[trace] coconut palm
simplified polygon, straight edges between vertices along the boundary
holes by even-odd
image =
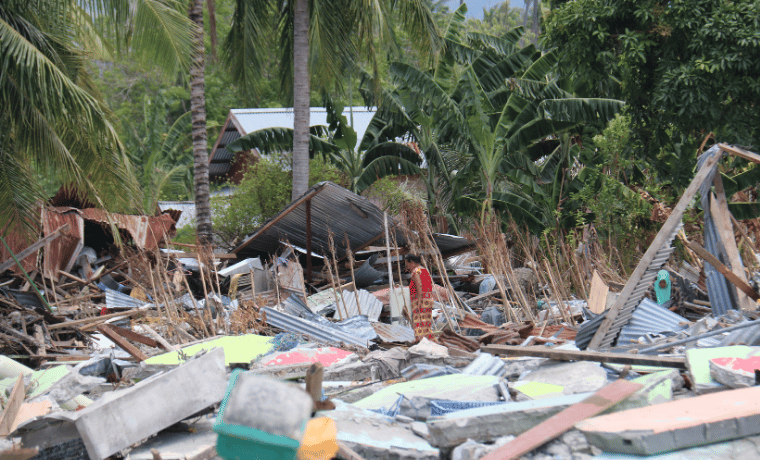
[[[292,198],[298,197],[306,191],[308,183],[308,160],[310,116],[309,103],[311,84],[323,88],[339,85],[355,67],[354,61],[360,56],[367,56],[378,74],[378,60],[389,48],[394,49],[392,23],[394,18],[409,34],[412,40],[431,55],[436,52],[439,41],[437,28],[428,4],[423,0],[282,0],[238,0],[233,18],[233,25],[225,45],[226,60],[231,66],[236,80],[250,86],[263,72],[265,44],[270,42],[272,36],[278,37],[280,53],[280,82],[285,94],[292,97],[294,110],[293,177]]]
[[[172,71],[187,63],[189,41],[187,37],[188,21],[182,13],[184,6],[173,0],[4,0],[0,5],[0,199],[6,210],[0,214],[0,228],[4,231],[23,222],[29,229],[36,228],[38,203],[46,199],[42,184],[44,178],[53,184],[74,184],[79,192],[88,195],[110,209],[126,212],[140,209],[140,193],[123,147],[111,123],[111,116],[97,93],[88,66],[88,55],[112,54],[123,51],[135,52],[138,58]]]

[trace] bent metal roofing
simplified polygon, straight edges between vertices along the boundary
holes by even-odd
[[[278,214],[249,236],[237,247],[232,251],[239,257],[252,257],[277,253],[283,240],[302,248],[307,248],[307,206],[311,206],[311,252],[316,255],[330,254],[329,243],[329,236],[332,232],[337,258],[342,259],[346,253],[346,237],[353,253],[375,243],[380,244],[385,241],[384,214],[382,210],[365,198],[331,182],[322,182],[313,186],[300,198],[294,201]],[[472,247],[474,243],[464,238],[448,235],[434,235],[435,240],[444,256]],[[402,231],[396,228],[390,216],[388,224],[391,232],[395,232],[396,243],[400,246],[405,246],[406,242]]]

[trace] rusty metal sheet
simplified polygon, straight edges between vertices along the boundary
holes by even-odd
[[[384,342],[398,342],[402,343],[407,342],[413,342],[415,338],[413,330],[406,326],[388,324],[377,322],[372,324],[372,326],[380,338]]]
[[[45,255],[43,263],[44,275],[50,279],[57,281],[59,277],[58,270],[70,271],[84,244],[84,222],[80,215],[72,209],[66,212],[59,212],[54,209],[45,208],[42,212],[42,218],[43,234],[48,235],[64,224],[69,224],[69,230],[65,232],[57,239],[45,245]]]
[[[18,227],[22,224],[18,223],[12,229],[8,230],[4,227],[2,233],[6,242],[13,253],[17,254],[33,244],[34,240],[29,237],[23,228]],[[37,251],[20,261],[27,272],[31,272],[36,267]],[[3,245],[0,245],[0,262],[10,259],[11,256]],[[10,269],[17,275],[21,275],[20,271],[14,262],[14,266]]]
[[[170,214],[162,214],[158,216],[144,216],[117,214],[110,214],[111,219],[119,229],[125,230],[129,233],[137,247],[141,249],[153,250],[158,248],[159,243],[172,237],[176,234],[175,222]],[[90,221],[98,222],[105,225],[109,225],[108,213],[104,210],[96,208],[90,208],[82,210],[77,210],[84,219]]]

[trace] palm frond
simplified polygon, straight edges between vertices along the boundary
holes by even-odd
[[[130,48],[142,62],[148,62],[169,72],[176,72],[178,68],[185,69],[189,68],[191,60],[192,38],[191,31],[192,23],[185,13],[186,9],[185,5],[176,0],[137,0],[133,21]]]
[[[362,162],[365,167],[369,167],[372,162],[383,157],[391,157],[400,158],[418,166],[422,165],[422,159],[418,153],[406,145],[395,142],[385,142],[375,146],[369,150],[365,152]]]
[[[420,168],[415,164],[399,157],[385,156],[377,158],[368,164],[361,175],[356,181],[356,192],[359,193],[368,188],[376,181],[386,176],[399,175],[409,175],[420,174]]]
[[[288,151],[292,151],[293,145],[293,128],[284,128],[276,127],[258,130],[247,134],[241,137],[227,145],[228,149],[234,152],[246,151],[256,149],[263,154],[268,154]],[[310,133],[309,150],[315,153],[324,153],[335,152],[339,150],[337,146],[315,136]]]
[[[610,99],[594,98],[573,98],[571,99],[550,99],[542,101],[539,105],[539,109],[542,110],[542,116],[547,119],[563,122],[572,121],[580,122],[579,121],[592,123],[597,122],[606,122],[614,118],[615,114],[619,113],[625,104],[623,101]]]

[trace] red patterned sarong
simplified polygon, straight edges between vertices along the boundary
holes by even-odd
[[[432,294],[433,284],[432,279],[427,270],[421,267],[413,269],[410,285],[409,284],[412,312],[412,324],[415,334],[415,340],[419,341],[424,337],[433,340],[432,327],[432,311],[433,301]]]

